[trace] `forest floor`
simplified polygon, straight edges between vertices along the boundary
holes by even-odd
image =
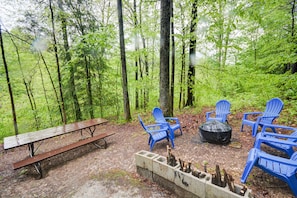
[[[98,149],[92,144],[84,146],[46,160],[42,161],[42,167],[44,171],[44,178],[37,180],[37,174],[32,166],[30,166],[17,170],[12,170],[12,163],[16,162],[24,158],[28,153],[26,146],[4,151],[1,144],[0,153],[0,197],[70,197],[74,198],[83,197],[98,197],[102,198],[123,197],[137,197],[141,198],[156,197],[175,197],[177,196],[142,177],[136,173],[135,159],[134,154],[141,150],[150,150],[147,144],[148,136],[143,130],[136,119],[133,122],[125,124],[118,124],[110,122],[97,128],[95,133],[110,132],[115,132],[116,134],[107,138],[108,145],[107,149]],[[242,113],[229,115],[229,123],[232,127],[232,136],[231,143],[227,145],[221,145],[206,143],[200,143],[199,138],[198,127],[205,122],[205,112],[209,109],[205,109],[199,114],[186,113],[175,115],[179,119],[183,128],[183,136],[176,133],[174,154],[176,158],[191,162],[198,169],[203,170],[202,161],[208,161],[207,171],[214,174],[216,165],[218,165],[232,175],[236,184],[240,184],[240,178],[245,165],[248,152],[252,147],[254,140],[251,135],[251,129],[245,126],[245,132],[240,132]],[[251,189],[254,196],[258,198],[263,197],[267,198],[272,197],[293,197],[289,187],[283,182],[265,173],[258,168],[254,168],[249,177],[247,183],[247,187]],[[79,139],[80,133],[76,133],[62,136],[46,140],[40,143],[38,150],[42,152],[76,141]],[[159,154],[163,156],[167,156],[166,149],[167,141],[165,140],[155,144],[152,152]],[[143,115],[142,117],[146,124],[151,120],[151,115]]]

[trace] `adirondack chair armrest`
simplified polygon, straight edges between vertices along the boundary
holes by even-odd
[[[277,118],[280,116],[278,115],[271,115],[267,116],[259,116],[257,117],[257,121],[255,122],[260,123],[261,123],[261,120],[267,118]]]
[[[227,120],[228,115],[232,114],[230,113],[232,112],[226,112],[226,116],[225,114]]]
[[[291,139],[296,139],[297,141],[297,136],[295,136],[287,134],[282,134],[267,132],[260,132],[262,133],[258,133],[263,137],[273,137],[285,139],[286,137],[286,139],[290,138]]]
[[[259,116],[261,118],[277,118],[280,116],[277,114],[270,114],[272,115]]]
[[[215,113],[214,109],[213,111],[206,112],[206,114],[209,114],[207,115],[214,113]]]
[[[295,167],[297,170],[296,162],[297,161],[285,158],[279,156],[275,156],[267,153],[263,151],[258,150],[258,158],[260,159],[264,159],[270,161],[276,162],[277,163],[281,163],[282,165],[286,165]]]
[[[206,112],[206,118],[209,118],[212,113],[215,113],[215,111],[208,111],[210,112]]]
[[[243,114],[243,119],[247,119],[249,115],[252,115],[263,114],[263,112],[247,112]]]
[[[248,115],[259,114],[263,114],[263,112],[245,112],[244,115]]]
[[[286,139],[278,139],[281,138],[292,138],[291,136],[287,135],[278,134],[270,133],[269,136],[258,135],[256,138],[254,145],[254,148],[260,149],[262,143],[268,142],[270,143],[274,143],[286,145],[297,147],[297,142],[285,140]],[[279,137],[280,138],[275,138],[275,137]],[[295,137],[296,138],[297,140],[297,137]],[[294,137],[293,138],[294,140]]]
[[[273,128],[277,129],[276,128],[280,129],[289,130],[296,131],[297,129],[297,128],[292,127],[288,126],[281,125],[271,124],[264,123],[262,127],[262,131],[260,132],[265,132],[266,130],[266,128]]]
[[[165,117],[165,120],[175,121],[178,125],[179,123],[179,119],[175,117]]]

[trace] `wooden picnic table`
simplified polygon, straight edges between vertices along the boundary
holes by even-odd
[[[6,150],[25,145],[28,145],[29,153],[29,159],[28,157],[20,161],[13,164],[13,168],[16,169],[32,164],[33,164],[42,178],[42,172],[40,162],[45,159],[53,156],[67,151],[81,146],[89,143],[93,143],[98,140],[104,140],[104,148],[106,148],[107,144],[104,138],[114,134],[114,133],[109,134],[105,133],[102,133],[96,136],[93,136],[97,126],[109,122],[105,119],[97,118],[96,119],[92,119],[73,123],[55,127],[40,130],[7,137],[4,138],[4,149]],[[54,150],[48,152],[35,155],[34,143],[47,139],[74,132],[78,131],[82,134],[83,130],[87,131],[90,137]],[[98,147],[100,145],[95,145]]]
[[[20,146],[34,143],[43,140],[61,135],[67,134],[68,133],[86,129],[91,133],[92,137],[96,127],[96,126],[104,123],[109,122],[106,120],[101,118],[97,118],[95,119],[94,119],[72,123],[60,126],[44,129],[37,131],[25,133],[13,136],[5,137],[4,140],[4,149],[9,149]]]

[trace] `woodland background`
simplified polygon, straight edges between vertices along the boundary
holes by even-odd
[[[168,115],[189,109],[199,112],[204,106],[214,106],[218,99],[228,99],[232,105],[232,112],[247,111],[254,109],[264,110],[266,102],[273,97],[279,97],[284,101],[285,105],[280,121],[288,125],[296,124],[297,96],[297,38],[295,25],[297,12],[295,0],[268,0],[264,1],[248,0],[209,0],[201,1],[191,0],[175,1],[163,0],[159,1],[141,0],[85,0],[81,1],[59,0],[30,0],[26,1],[16,0],[1,0],[1,24],[0,99],[0,141],[6,136],[32,131],[96,117],[101,117],[120,122],[126,122],[136,118],[136,114],[151,111],[154,106],[163,106],[165,92],[167,104],[172,111],[165,111]],[[170,35],[170,45],[166,50],[171,53],[165,60],[162,49],[164,28]],[[163,80],[170,90],[164,92]],[[168,59],[170,64],[164,69],[164,61]],[[121,36],[124,36],[124,46],[119,43]],[[169,72],[166,79],[162,74],[165,70]],[[172,7],[164,9],[165,4]],[[123,21],[119,20],[121,11]],[[122,26],[124,32],[118,30]]]

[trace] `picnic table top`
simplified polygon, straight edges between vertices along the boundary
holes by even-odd
[[[100,118],[96,118],[94,119],[93,119],[77,122],[64,125],[45,129],[40,130],[32,132],[25,133],[13,136],[5,137],[4,140],[4,149],[9,149],[20,146],[32,143],[46,139],[61,135],[80,130],[88,128],[105,123],[109,120]]]

